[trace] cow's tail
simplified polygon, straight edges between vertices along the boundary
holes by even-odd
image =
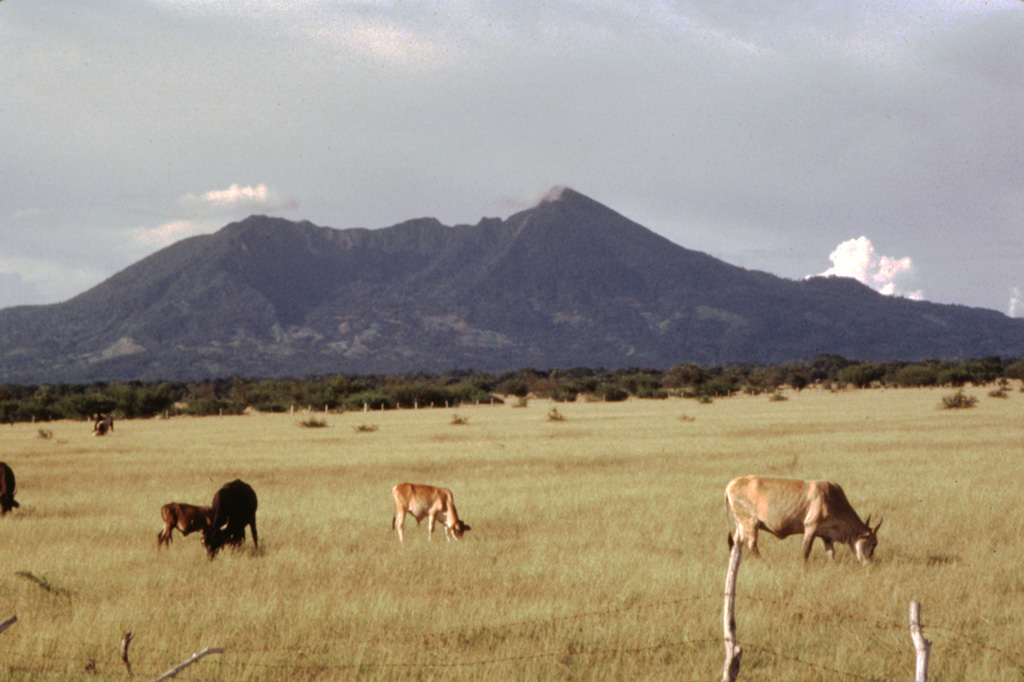
[[[393,516],[392,529],[393,530],[395,529],[396,525],[396,516]]]
[[[729,520],[729,515],[730,509],[728,495],[728,490],[723,494],[724,500],[727,529],[727,539],[730,550],[732,550],[734,543],[732,532],[732,525]]]

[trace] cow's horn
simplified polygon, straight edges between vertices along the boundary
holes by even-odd
[[[866,519],[864,524],[870,528],[871,515],[869,514]]]
[[[880,518],[877,525],[872,529],[872,533],[877,533],[878,530],[884,519],[885,518]]]

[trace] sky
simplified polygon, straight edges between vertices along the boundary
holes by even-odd
[[[162,247],[257,213],[338,228],[377,228],[428,215],[451,225],[507,216],[534,205],[554,186],[570,186],[675,242],[737,265],[795,279],[825,273],[853,277],[888,295],[984,307],[1024,317],[1024,3],[1019,0],[855,3],[607,0],[524,3],[498,0],[0,0],[0,307],[66,301]]]

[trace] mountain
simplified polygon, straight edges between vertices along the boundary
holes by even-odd
[[[853,280],[836,278],[795,281],[737,267],[675,244],[577,192],[559,188],[537,206],[508,217],[449,227],[427,217],[380,229],[333,229],[256,215],[211,234],[186,239],[149,256],[71,300],[55,305],[0,309],[0,382],[21,383],[180,379],[227,376],[299,376],[333,373],[389,373],[467,368],[494,371],[519,368],[669,366],[690,362],[706,365],[735,361],[783,362],[830,353],[861,360],[1024,355],[1024,322],[989,310],[886,297]]]

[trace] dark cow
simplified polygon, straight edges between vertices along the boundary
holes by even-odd
[[[258,540],[255,516],[258,504],[256,495],[251,486],[237,479],[222,486],[214,496],[209,515],[211,521],[203,530],[203,543],[207,550],[209,558],[213,559],[224,544],[239,545],[245,540],[245,525],[250,526],[254,545],[258,550]]]
[[[432,539],[435,523],[438,519],[444,524],[446,539],[460,539],[465,531],[471,530],[470,526],[462,522],[459,518],[454,504],[452,492],[448,489],[430,485],[403,483],[394,486],[392,492],[396,507],[396,512],[393,518],[393,528],[397,530],[400,542],[404,541],[403,530],[406,513],[413,515],[418,524],[425,518],[429,517],[428,539]]]
[[[848,544],[859,561],[865,565],[872,560],[877,543],[877,534],[881,521],[873,528],[859,517],[848,501],[842,488],[837,483],[821,480],[809,481],[751,476],[735,478],[726,486],[725,497],[727,508],[732,510],[737,525],[735,542],[745,543],[755,556],[760,556],[757,547],[757,530],[764,530],[781,539],[794,534],[803,534],[803,558],[807,560],[815,537],[821,537],[829,557],[834,559],[834,542]],[[733,535],[729,535],[729,546],[733,547]]]
[[[97,414],[94,419],[94,424],[93,431],[95,436],[104,436],[108,431],[112,432],[114,428],[112,415],[108,414]]]
[[[21,505],[13,498],[17,488],[14,474],[11,468],[4,462],[0,462],[0,515],[4,514]]]
[[[164,524],[164,528],[158,535],[158,548],[161,544],[169,547],[172,538],[173,531],[176,527],[184,537],[193,532],[205,530],[211,519],[211,508],[182,503],[173,502],[164,505],[161,509],[161,514]]]

